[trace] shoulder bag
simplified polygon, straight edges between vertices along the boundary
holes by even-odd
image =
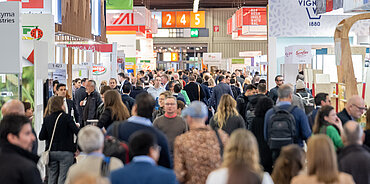
[[[42,153],[40,159],[41,164],[46,165],[48,165],[49,161],[49,152],[50,152],[53,141],[54,136],[57,124],[59,119],[62,114],[63,113],[60,113],[57,118],[55,123],[51,139],[48,150]]]

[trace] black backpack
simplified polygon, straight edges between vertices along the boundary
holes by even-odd
[[[103,154],[106,156],[111,157],[115,157],[119,159],[125,164],[129,163],[130,160],[129,155],[129,149],[128,144],[124,141],[120,141],[119,138],[119,126],[121,122],[115,121],[112,126],[113,136],[106,136],[104,142]]]
[[[252,106],[252,107],[246,110],[245,116],[245,120],[246,128],[249,130],[251,130],[251,125],[253,121],[253,120],[256,116],[255,115],[255,107]]]
[[[277,106],[273,106],[274,113],[270,118],[267,125],[268,127],[268,144],[271,150],[272,149],[279,149],[284,146],[295,143],[296,135],[296,122],[294,117],[291,113],[294,109],[297,106],[292,106],[290,107],[286,110],[282,109]]]

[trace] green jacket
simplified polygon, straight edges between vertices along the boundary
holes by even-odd
[[[336,150],[339,148],[340,148],[344,147],[343,142],[340,135],[339,134],[338,130],[333,126],[331,125],[325,125],[320,128],[320,132],[324,131],[324,127],[326,126],[326,134],[333,142],[334,146]]]
[[[186,105],[189,105],[190,104],[190,100],[185,90],[181,90],[180,92],[183,96],[184,94]]]

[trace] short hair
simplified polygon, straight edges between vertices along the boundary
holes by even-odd
[[[117,84],[117,80],[114,78],[110,78],[109,81],[114,80]]]
[[[123,93],[130,93],[131,89],[132,89],[132,85],[129,83],[127,83],[123,85],[122,90]]]
[[[314,101],[316,106],[320,106],[321,105],[321,101],[326,101],[326,97],[328,96],[328,93],[319,93],[315,96]]]
[[[53,80],[53,86],[60,84],[59,83],[59,81],[57,80]]]
[[[8,115],[4,116],[0,123],[0,138],[2,141],[9,142],[7,138],[8,134],[10,134],[10,133],[17,136],[19,135],[19,133],[24,125],[30,123],[30,121],[26,116],[20,115],[10,114],[12,115]]]
[[[119,76],[123,78],[125,78],[125,74],[121,72],[117,74]]]
[[[168,91],[165,91],[161,93],[160,94],[159,96],[163,96],[162,95],[165,96],[166,99],[167,97],[172,95],[172,93]]]
[[[230,80],[230,84],[235,84],[236,82],[235,78],[231,78]]]
[[[218,79],[219,83],[220,82],[225,79],[225,76],[224,75],[220,75]]]
[[[172,99],[176,102],[177,102],[177,98],[174,96],[169,96],[165,98],[165,102],[167,99]]]
[[[153,96],[148,93],[141,93],[137,95],[135,101],[137,113],[138,116],[143,117],[150,119],[152,118],[152,114],[155,107],[156,103],[153,97]]]
[[[142,86],[143,84],[144,83],[140,80],[137,80],[136,85],[138,86]]]
[[[266,92],[266,84],[262,83],[259,83],[257,86],[258,91],[261,92]]]
[[[81,83],[83,83],[87,81],[88,79],[87,78],[83,78],[81,81]]]
[[[278,98],[281,99],[291,97],[289,96],[293,94],[293,89],[291,85],[287,84],[280,86],[278,90]]]
[[[344,136],[349,144],[355,144],[359,141],[360,141],[363,135],[363,131],[359,124],[360,123],[354,122],[355,126],[355,129],[353,130],[352,131],[349,127],[348,129],[349,122],[347,122],[345,126],[343,128],[344,132]]]
[[[174,85],[174,92],[176,93],[180,93],[182,88],[181,85],[182,84],[178,84],[178,83]]]
[[[66,85],[62,83],[59,83],[56,88],[57,92],[58,91],[60,87],[66,87]]]
[[[195,75],[190,75],[189,77],[189,81],[195,81],[196,80]]]
[[[103,147],[104,143],[104,136],[102,132],[98,127],[90,125],[84,127],[79,131],[78,136],[78,144],[83,152],[86,153],[90,153],[98,150]]]
[[[278,75],[275,77],[275,81],[278,81],[278,78],[283,77],[282,75]]]
[[[32,109],[30,108],[32,107],[30,102],[28,102],[22,101],[22,104],[23,102],[25,113],[28,109]]]
[[[112,89],[108,86],[102,86],[100,90],[100,94],[102,95],[107,91]]]
[[[258,88],[256,86],[252,84],[249,84],[244,87],[244,92],[246,92],[248,90],[255,90]]]
[[[77,78],[73,81],[78,82],[80,79],[81,81],[81,78]]]
[[[169,76],[165,74],[164,74],[160,77],[163,77],[167,79],[168,80],[169,80]]]
[[[139,130],[132,134],[129,139],[129,149],[131,153],[132,156],[135,156],[148,155],[151,147],[157,145],[157,139],[155,135],[154,135],[150,132],[146,130]]]
[[[87,81],[92,83],[95,88],[96,86],[96,82],[93,80],[89,80]]]
[[[203,83],[203,79],[200,77],[199,76],[196,80],[196,83],[197,81],[200,85],[201,84]]]
[[[177,109],[179,109],[180,107],[181,110],[185,108],[185,103],[183,101],[179,100],[177,100]]]
[[[259,83],[263,83],[266,84],[266,80],[264,79],[260,79]]]

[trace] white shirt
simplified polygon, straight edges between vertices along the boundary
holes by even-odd
[[[147,92],[153,96],[155,100],[157,98],[158,98],[161,93],[165,91],[164,87],[154,88],[156,87],[149,87],[147,90]]]
[[[228,169],[226,168],[221,168],[214,171],[209,174],[207,180],[206,179],[206,184],[227,184],[228,176]],[[265,171],[263,176],[262,183],[263,184],[274,184],[274,183],[270,175],[266,172]]]
[[[66,114],[68,114],[68,106],[66,100],[66,98],[64,98],[64,102],[65,110]]]

